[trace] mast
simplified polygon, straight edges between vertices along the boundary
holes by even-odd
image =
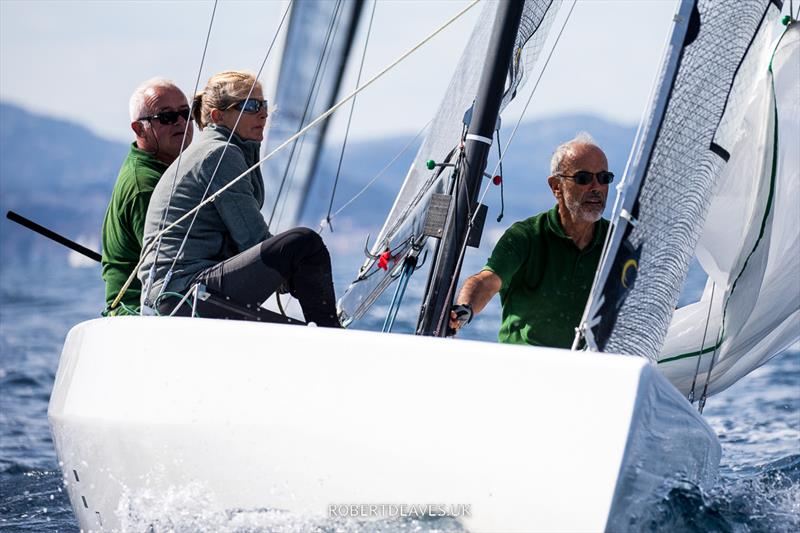
[[[477,206],[476,201],[491,145],[521,17],[525,3],[521,1],[506,1],[500,3],[489,43],[487,58],[478,89],[465,141],[463,164],[455,176],[455,183],[451,193],[455,201],[451,201],[451,206],[442,238],[436,248],[435,261],[428,280],[416,334],[435,336],[445,336],[448,328],[449,313],[461,267],[461,252],[469,235],[469,216]]]

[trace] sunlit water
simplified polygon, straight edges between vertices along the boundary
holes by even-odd
[[[0,270],[0,530],[42,532],[77,531],[56,458],[45,413],[62,343],[69,328],[82,320],[95,317],[103,297],[98,268],[68,268],[66,264],[9,266],[6,262]],[[800,353],[791,350],[779,356],[725,392],[710,399],[704,414],[721,439],[723,453],[719,482],[706,494],[691,486],[674,485],[667,495],[653,502],[635,529],[649,531],[800,531]],[[374,522],[300,519],[279,513],[216,513],[205,510],[201,495],[190,492],[162,500],[162,506],[191,510],[179,520],[152,523],[154,531],[426,531],[448,531],[460,529],[453,519],[433,519]],[[491,320],[475,321],[464,336],[493,341],[497,326]],[[414,310],[401,312],[397,329],[409,331],[416,314]],[[377,317],[360,327],[379,329]],[[144,531],[148,524],[131,524],[131,530]],[[702,286],[702,280],[692,280],[695,287]],[[581,502],[575,502],[576,512],[580,511]],[[170,509],[159,509],[163,517]]]

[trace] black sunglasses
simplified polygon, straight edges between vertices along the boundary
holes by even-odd
[[[266,99],[260,100],[250,98],[242,101],[236,102],[226,107],[226,110],[234,109],[243,113],[254,114],[260,112],[263,107],[266,112],[268,103]]]
[[[596,176],[598,184],[603,185],[608,185],[614,180],[614,173],[607,171],[602,171],[595,173],[587,171],[581,170],[572,175],[557,174],[561,177],[571,179],[578,185],[586,185],[590,184],[595,176]]]
[[[142,121],[144,120],[149,121],[158,120],[161,125],[172,125],[177,123],[179,118],[182,117],[184,121],[188,121],[190,114],[189,108],[177,111],[166,111],[153,115],[139,118],[138,121]]]

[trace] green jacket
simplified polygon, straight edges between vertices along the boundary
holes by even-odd
[[[598,265],[609,223],[604,218],[597,222],[592,242],[581,251],[562,229],[557,207],[512,225],[498,241],[484,269],[492,271],[501,278],[502,323],[498,336],[499,342],[566,348],[570,347],[583,313]]]
[[[120,170],[105,217],[102,230],[102,275],[106,285],[106,310],[110,306],[138,262],[142,247],[144,225],[147,209],[153,190],[168,166],[143,150],[139,150],[134,142]],[[135,277],[123,296],[121,302],[130,308],[138,308],[141,290],[141,282]],[[114,314],[125,312],[121,307]]]

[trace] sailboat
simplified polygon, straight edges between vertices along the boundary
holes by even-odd
[[[767,207],[754,198],[741,226],[747,243],[726,262],[713,251],[721,191],[745,179],[732,164],[746,153],[758,154],[760,169],[770,168],[769,188],[795,193],[798,167],[785,150],[797,136],[796,77],[800,46],[796,24],[781,33],[776,2],[719,2],[684,0],[679,8],[651,108],[641,127],[612,218],[614,226],[579,333],[592,352],[440,339],[464,250],[477,231],[475,199],[502,103],[516,92],[526,57],[550,24],[557,1],[488,2],[448,91],[464,90],[458,99],[449,92],[368,258],[339,304],[344,321],[356,320],[391,282],[404,283],[414,270],[413,258],[436,240],[417,336],[194,318],[128,317],[92,320],[73,327],[65,341],[48,413],[70,500],[82,530],[193,529],[195,514],[216,513],[232,520],[262,514],[288,528],[307,529],[330,519],[346,528],[347,519],[449,516],[473,531],[620,530],[635,526],[649,495],[658,493],[670,478],[706,487],[714,480],[721,455],[717,437],[688,398],[684,371],[670,383],[671,350],[695,346],[705,359],[674,359],[698,364],[694,381],[709,393],[724,387],[730,373],[763,362],[785,343],[798,303],[792,300],[778,319],[790,325],[766,331],[764,306],[786,301],[769,289],[780,278],[771,259],[797,240],[798,227],[780,227],[798,207],[769,191]],[[698,241],[723,275],[710,275],[720,292],[673,316],[673,294],[654,300],[652,283],[680,287]],[[708,340],[694,338],[679,346],[684,318],[708,308]],[[659,189],[673,185],[681,194],[666,206],[659,227],[651,210]],[[689,215],[681,195],[696,196],[680,181],[700,175],[703,181]],[[659,237],[671,221],[677,231],[694,230],[674,241]],[[747,267],[759,255],[765,258],[755,275]],[[749,314],[737,301],[740,293],[749,295]],[[763,201],[766,184],[753,186]],[[708,107],[708,86],[718,90]]]

